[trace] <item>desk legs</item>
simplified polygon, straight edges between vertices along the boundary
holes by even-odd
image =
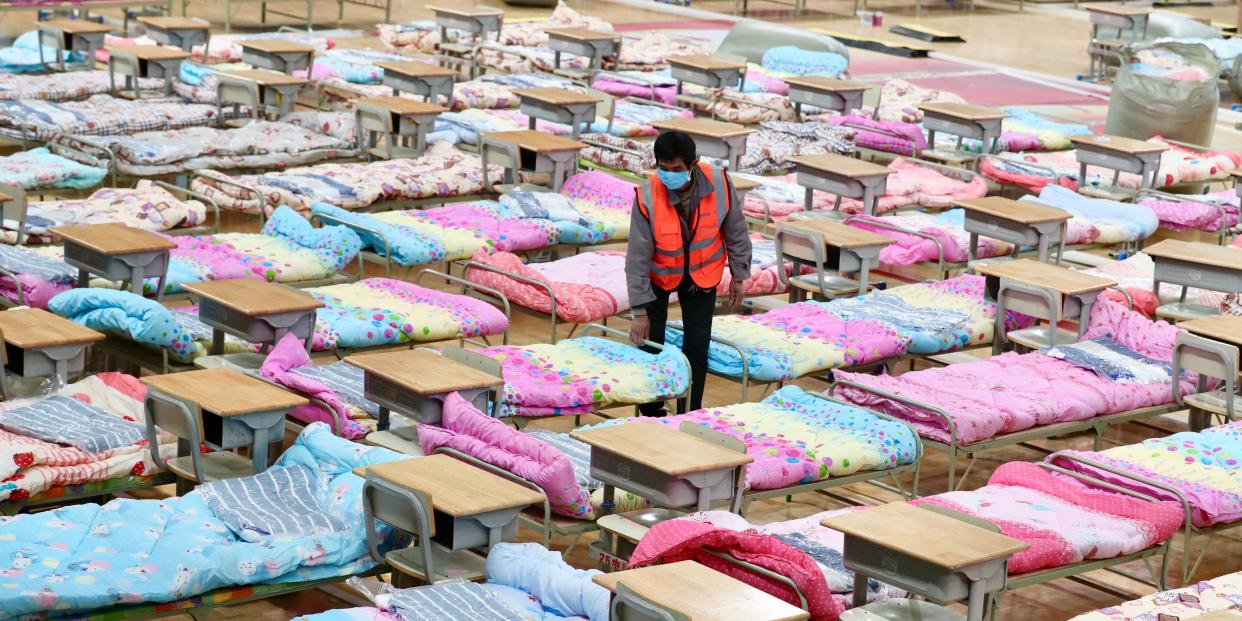
[[[867,598],[868,576],[859,571],[854,571],[854,579],[852,599],[852,608],[863,608],[867,603]]]
[[[268,437],[267,428],[253,430],[254,437],[253,444],[251,448],[252,474],[259,474],[265,471],[268,466],[268,460],[269,442],[271,441]]]
[[[225,332],[219,328],[213,328],[211,355],[222,355],[224,352],[225,336]]]

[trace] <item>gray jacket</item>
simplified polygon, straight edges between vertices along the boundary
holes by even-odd
[[[640,308],[656,299],[650,278],[655,250],[652,225],[638,207],[636,198],[632,211],[625,268],[630,307]],[[746,222],[736,194],[728,177],[724,175],[730,198],[730,206],[722,226],[721,233],[733,282],[741,282],[749,279],[751,274],[752,247]],[[695,205],[715,191],[711,179],[696,166],[691,171],[692,181],[695,185]]]

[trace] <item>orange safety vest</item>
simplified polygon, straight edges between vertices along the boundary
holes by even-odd
[[[704,289],[716,288],[721,281],[726,261],[724,244],[721,231],[731,200],[722,169],[699,162],[699,169],[712,181],[714,192],[702,199],[692,219],[693,236],[690,241],[688,265],[681,230],[681,220],[668,195],[668,191],[654,172],[638,191],[638,206],[642,215],[651,222],[655,249],[651,277],[652,283],[666,291],[677,289],[687,268],[693,282]]]

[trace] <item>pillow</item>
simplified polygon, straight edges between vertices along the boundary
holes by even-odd
[[[258,475],[217,481],[201,486],[199,490],[205,503],[211,511],[244,541],[257,542],[269,537],[292,537],[321,535],[344,531],[344,522],[321,509],[317,499],[321,488],[319,471],[303,465],[294,465],[287,467],[270,469]]]

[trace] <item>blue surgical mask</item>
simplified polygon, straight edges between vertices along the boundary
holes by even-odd
[[[669,190],[677,190],[685,186],[690,180],[690,171],[673,172],[660,169],[657,169],[657,175],[662,184]]]

